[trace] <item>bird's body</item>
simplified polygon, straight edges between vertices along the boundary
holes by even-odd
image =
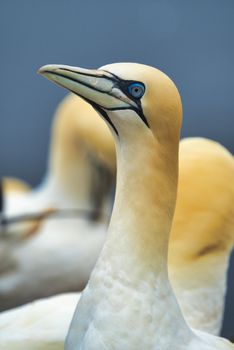
[[[81,294],[79,293],[68,293],[39,300],[23,306],[15,308],[14,310],[5,311],[0,318],[0,340],[1,350],[23,350],[27,349],[34,350],[64,350],[64,344],[66,335],[68,331],[71,319]],[[220,349],[227,349],[225,340],[221,339],[220,342]],[[211,336],[209,340],[211,344],[221,338]],[[197,332],[198,336],[203,338],[204,333],[200,332]],[[205,333],[205,338],[209,336]]]
[[[24,350],[28,349],[33,350],[42,350],[46,349],[53,350],[64,350],[64,342],[69,326],[71,318],[76,306],[79,295],[76,293],[68,293],[64,295],[55,296],[40,300],[27,305],[16,308],[13,310],[5,311],[0,319],[0,340],[1,350]]]
[[[106,232],[104,223],[95,224],[88,220],[70,219],[52,219],[43,225],[43,231],[37,235],[17,246],[11,254],[11,263],[7,267],[7,273],[3,272],[1,276],[0,285],[0,304],[2,309],[7,309],[41,297],[52,295],[62,292],[81,290],[84,286],[96,261],[96,259],[102,247]],[[75,233],[74,227],[78,228]],[[58,220],[60,222],[58,227]]]
[[[55,210],[63,210],[65,214],[61,217],[58,215],[47,220],[37,220],[30,223],[37,232],[30,239],[14,243],[9,242],[7,254],[10,263],[1,271],[0,280],[0,309],[7,309],[41,297],[68,291],[79,290],[85,286],[102,246],[106,232],[106,220],[101,216],[94,220],[89,216],[81,217],[75,212],[80,209],[103,212],[108,210],[109,200],[109,189],[114,173],[110,163],[114,157],[114,148],[110,133],[103,121],[96,118],[96,114],[90,106],[75,96],[68,96],[59,108],[54,122],[49,165],[49,171],[42,185],[37,189],[17,196],[7,197],[5,204],[5,213],[8,218],[24,214],[31,214],[46,213]],[[77,105],[82,116],[80,120],[76,116]]]

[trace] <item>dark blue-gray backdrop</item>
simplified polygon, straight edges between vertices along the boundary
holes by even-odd
[[[58,88],[36,74],[37,67],[49,63],[60,63],[90,67],[97,67],[107,63],[122,61],[135,61],[156,66],[164,71],[173,78],[181,92],[184,108],[183,136],[199,135],[218,140],[234,153],[234,121],[233,117],[234,101],[234,0],[122,0],[117,1],[105,0],[43,0],[0,0],[0,116],[1,120],[0,135],[0,176],[13,175],[29,181],[33,185],[37,185],[45,172],[51,120],[54,110],[57,104],[65,94],[65,90]],[[234,335],[234,286],[233,282],[234,270],[234,261],[232,261],[223,334],[228,337]]]

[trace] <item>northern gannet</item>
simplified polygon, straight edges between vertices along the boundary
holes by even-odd
[[[233,197],[231,182],[233,171],[233,159],[229,152],[217,143],[206,139],[196,138],[184,139],[180,144],[179,159],[179,177],[177,203],[172,229],[172,235],[170,239],[169,260],[169,270],[177,296],[185,317],[189,324],[199,329],[217,332],[221,323],[224,294],[226,286],[225,270],[228,259],[228,253],[232,245],[232,230],[229,210],[233,207],[229,204]],[[2,313],[0,317],[0,343],[1,347],[7,346],[7,349],[17,349],[29,346],[43,349],[50,345],[57,349],[63,349],[63,344],[71,316],[75,308],[76,300],[81,296],[77,294],[67,294],[37,301],[11,311]],[[226,242],[228,246],[221,253],[211,250],[205,250],[210,239],[216,246]],[[220,235],[220,228],[225,222],[225,235]],[[210,292],[209,303],[203,298]],[[222,196],[216,196],[218,188],[222,192]],[[196,272],[191,280],[191,268]],[[202,256],[195,253],[203,251]],[[77,119],[79,116],[79,110],[77,110]],[[47,310],[47,316],[42,316]],[[188,245],[189,251],[185,250]],[[211,223],[215,222],[215,226]]]
[[[108,233],[104,246],[87,286],[82,294],[72,321],[65,345],[66,350],[134,349],[163,350],[175,349],[182,350],[234,349],[233,345],[224,339],[191,329],[185,321],[170,284],[167,269],[167,261],[169,237],[175,208],[177,188],[179,139],[182,116],[182,108],[179,94],[174,84],[165,74],[154,68],[140,64],[121,63],[105,66],[96,71],[61,65],[49,65],[41,68],[39,72],[49,79],[79,95],[92,105],[109,125],[115,140],[117,155],[117,183],[115,201]]]
[[[85,286],[102,246],[106,233],[106,223],[102,216],[95,219],[76,217],[76,209],[88,209],[92,211],[105,212],[109,210],[111,182],[115,176],[115,150],[111,134],[104,121],[96,117],[96,111],[76,95],[66,97],[59,107],[54,119],[50,155],[47,175],[43,183],[35,190],[23,193],[19,196],[6,197],[5,212],[8,217],[21,214],[45,212],[55,209],[67,210],[68,214],[66,218],[51,218],[41,225],[36,234],[26,241],[8,247],[7,253],[8,259],[12,264],[2,264],[0,276],[0,308],[5,309],[13,307],[38,298],[68,291],[78,291]],[[81,117],[77,119],[77,110]],[[69,216],[69,209],[72,215]]]
[[[202,138],[188,138],[180,141],[179,160],[179,168],[178,189],[176,207],[169,244],[169,275],[179,303],[187,322],[193,327],[217,335],[221,331],[227,285],[227,272],[231,253],[233,248],[234,240],[234,159],[231,153],[217,142]]]

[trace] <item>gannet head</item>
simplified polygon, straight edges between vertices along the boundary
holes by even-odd
[[[109,125],[115,138],[120,138],[124,135],[133,135],[144,130],[151,131],[158,142],[166,141],[171,142],[175,139],[178,144],[181,121],[182,110],[180,97],[177,89],[173,82],[162,72],[152,67],[140,64],[132,63],[116,63],[104,66],[97,70],[79,68],[62,65],[47,65],[39,69],[39,73],[61,86],[66,88],[81,97],[89,103],[99,112]]]

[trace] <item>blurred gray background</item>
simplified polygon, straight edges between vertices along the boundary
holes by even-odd
[[[36,70],[42,65],[50,63],[60,63],[91,68],[118,61],[135,61],[155,66],[164,71],[175,81],[181,93],[184,107],[184,119],[182,136],[203,136],[217,140],[234,153],[234,120],[233,116],[234,102],[234,0],[125,0],[120,1],[102,0],[47,0],[42,1],[30,0],[0,0],[0,116],[1,120],[0,135],[0,176],[17,176],[37,186],[46,170],[47,156],[51,122],[55,108],[66,92],[36,74]],[[226,337],[234,336],[234,258],[229,273],[229,285],[223,333]]]

